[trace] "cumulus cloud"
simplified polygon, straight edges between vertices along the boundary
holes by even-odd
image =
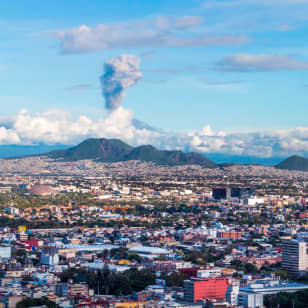
[[[201,130],[201,132],[195,132],[191,135],[192,139],[191,146],[195,149],[207,153],[224,153],[229,154],[261,157],[286,156],[294,154],[308,155],[308,127],[299,127],[285,130],[276,130],[263,132],[247,133],[226,133],[224,132],[207,134],[205,137]]]
[[[0,144],[19,144],[21,141],[17,133],[12,129],[8,129],[4,126],[0,126]]]
[[[39,143],[41,142],[49,144],[62,143],[68,143],[76,141],[83,137],[89,136],[89,127],[93,121],[84,116],[81,116],[76,120],[72,122],[70,114],[66,113],[62,111],[52,110],[32,115],[26,110],[21,110],[16,116],[12,118],[12,124],[9,130],[15,133],[18,137],[20,141],[18,143],[25,144]],[[16,143],[13,139],[11,143]],[[0,143],[4,143],[1,139]]]
[[[48,35],[60,42],[60,49],[62,54],[77,53],[83,53],[116,48],[142,48],[173,47],[181,48],[188,47],[200,47],[212,45],[236,45],[245,43],[249,41],[248,37],[240,35],[234,35],[222,34],[222,35],[206,33],[202,31],[201,26],[203,22],[203,18],[199,16],[185,16],[180,18],[166,17],[159,17],[154,19],[125,24],[100,24],[94,27],[83,25],[69,29],[56,31]]]
[[[262,54],[258,55],[252,54],[237,54],[227,57],[216,63],[216,68],[227,71],[245,72],[266,71],[296,70],[308,70],[308,61],[304,61],[298,60],[292,57],[283,55],[272,55]]]
[[[10,121],[0,119],[0,144],[36,144],[40,143],[53,144],[61,143],[62,144],[74,144],[90,137],[120,138],[133,144],[137,144],[139,138],[144,142],[150,142],[150,138],[154,139],[160,135],[159,132],[144,124],[142,126],[138,120],[137,123],[133,116],[135,114],[130,110],[119,107],[104,118],[94,121],[85,116],[81,116],[75,119],[68,113],[58,110],[52,110],[41,113],[31,114],[26,110],[21,110],[17,115],[10,118]]]
[[[293,154],[308,155],[308,127],[299,127],[290,129],[248,133],[230,133],[223,131],[214,131],[209,125],[205,126],[198,131],[192,131],[176,134],[153,129],[145,124],[136,123],[133,111],[119,107],[104,118],[93,120],[85,116],[74,119],[68,114],[58,111],[48,111],[43,113],[31,114],[27,111],[23,110],[15,116],[5,122],[5,127],[0,118],[0,144],[36,144],[40,143],[53,144],[59,143],[66,144],[75,144],[89,137],[119,138],[132,145],[151,144],[161,149],[174,149],[196,151],[204,153],[218,153],[262,157],[277,157],[288,156]]]
[[[117,58],[113,58],[106,62],[104,66],[104,74],[100,78],[103,94],[105,101],[105,106],[107,110],[111,111],[116,109],[120,107],[123,98],[124,98],[126,89],[134,85],[142,78],[142,74],[139,71],[139,65],[140,61],[137,57],[130,55],[122,55]]]

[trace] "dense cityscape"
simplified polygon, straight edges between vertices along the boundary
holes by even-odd
[[[164,307],[247,307],[288,307],[295,302],[301,308],[307,300],[308,284],[308,215],[306,200],[308,196],[308,172],[282,170],[255,165],[228,165],[210,169],[195,165],[171,166],[159,166],[153,163],[137,161],[106,163],[91,160],[68,162],[39,156],[4,160],[0,162],[1,282],[0,304],[6,307],[46,306],[51,307],[123,307],[127,308]]]
[[[63,0],[44,1],[32,0],[1,0],[0,8],[0,308],[308,308],[308,127],[307,118],[308,64],[308,0]]]

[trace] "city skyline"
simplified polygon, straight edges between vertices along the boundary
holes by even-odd
[[[273,157],[284,157],[294,154],[308,156],[308,129],[305,111],[305,98],[308,80],[307,75],[308,66],[307,49],[304,42],[307,21],[308,1],[303,0],[263,1],[246,0],[212,1],[171,1],[135,1],[115,3],[72,1],[47,3],[41,6],[38,1],[18,1],[18,11],[13,3],[0,3],[0,9],[3,13],[1,34],[3,47],[0,53],[0,76],[3,87],[1,97],[4,107],[0,119],[0,144],[74,144],[90,137],[119,138],[133,145],[152,144],[162,149],[173,149],[244,156]],[[133,57],[136,61],[134,80],[124,87],[120,104],[115,108],[105,108],[106,84],[100,78],[106,71],[106,64],[128,56]],[[129,78],[124,74],[124,83]]]

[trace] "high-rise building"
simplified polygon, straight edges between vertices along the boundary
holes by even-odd
[[[214,199],[218,200],[223,199],[230,199],[231,197],[231,189],[229,188],[214,188],[212,191],[212,195]]]
[[[294,240],[285,240],[282,244],[282,268],[287,271],[288,275],[291,277],[296,277],[306,273],[308,270],[308,243],[304,241]]]
[[[227,288],[228,286],[226,278],[208,278],[206,279],[198,279],[188,280],[184,281],[184,300],[188,302],[195,303],[201,300],[206,299],[225,299]]]
[[[251,188],[235,187],[229,188],[231,187],[224,187],[222,188],[215,188],[212,190],[212,194],[213,198],[218,200],[223,199],[237,198],[241,199],[251,197],[249,196],[255,195],[255,190]]]
[[[249,198],[251,196],[255,195],[256,193],[255,189],[249,188],[238,187],[235,187],[231,188],[231,197],[234,198],[238,198],[242,199],[245,198]]]

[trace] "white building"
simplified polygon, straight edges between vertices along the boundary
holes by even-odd
[[[261,294],[254,293],[242,292],[240,291],[238,295],[238,305],[243,306],[249,308],[262,308],[264,307],[263,302],[263,295]]]
[[[51,266],[58,265],[59,263],[59,256],[54,249],[51,248],[46,251],[42,252],[40,262],[42,264]]]
[[[264,202],[264,198],[253,197],[251,198],[244,199],[244,205],[253,206],[255,206],[259,204],[263,204]]]
[[[239,286],[229,286],[227,291],[226,294],[226,299],[230,305],[235,306],[239,305],[238,304],[239,288]]]
[[[221,269],[219,268],[213,267],[215,268],[212,268],[200,270],[197,271],[197,277],[200,278],[207,278],[215,276],[216,277],[220,277],[221,275]]]

